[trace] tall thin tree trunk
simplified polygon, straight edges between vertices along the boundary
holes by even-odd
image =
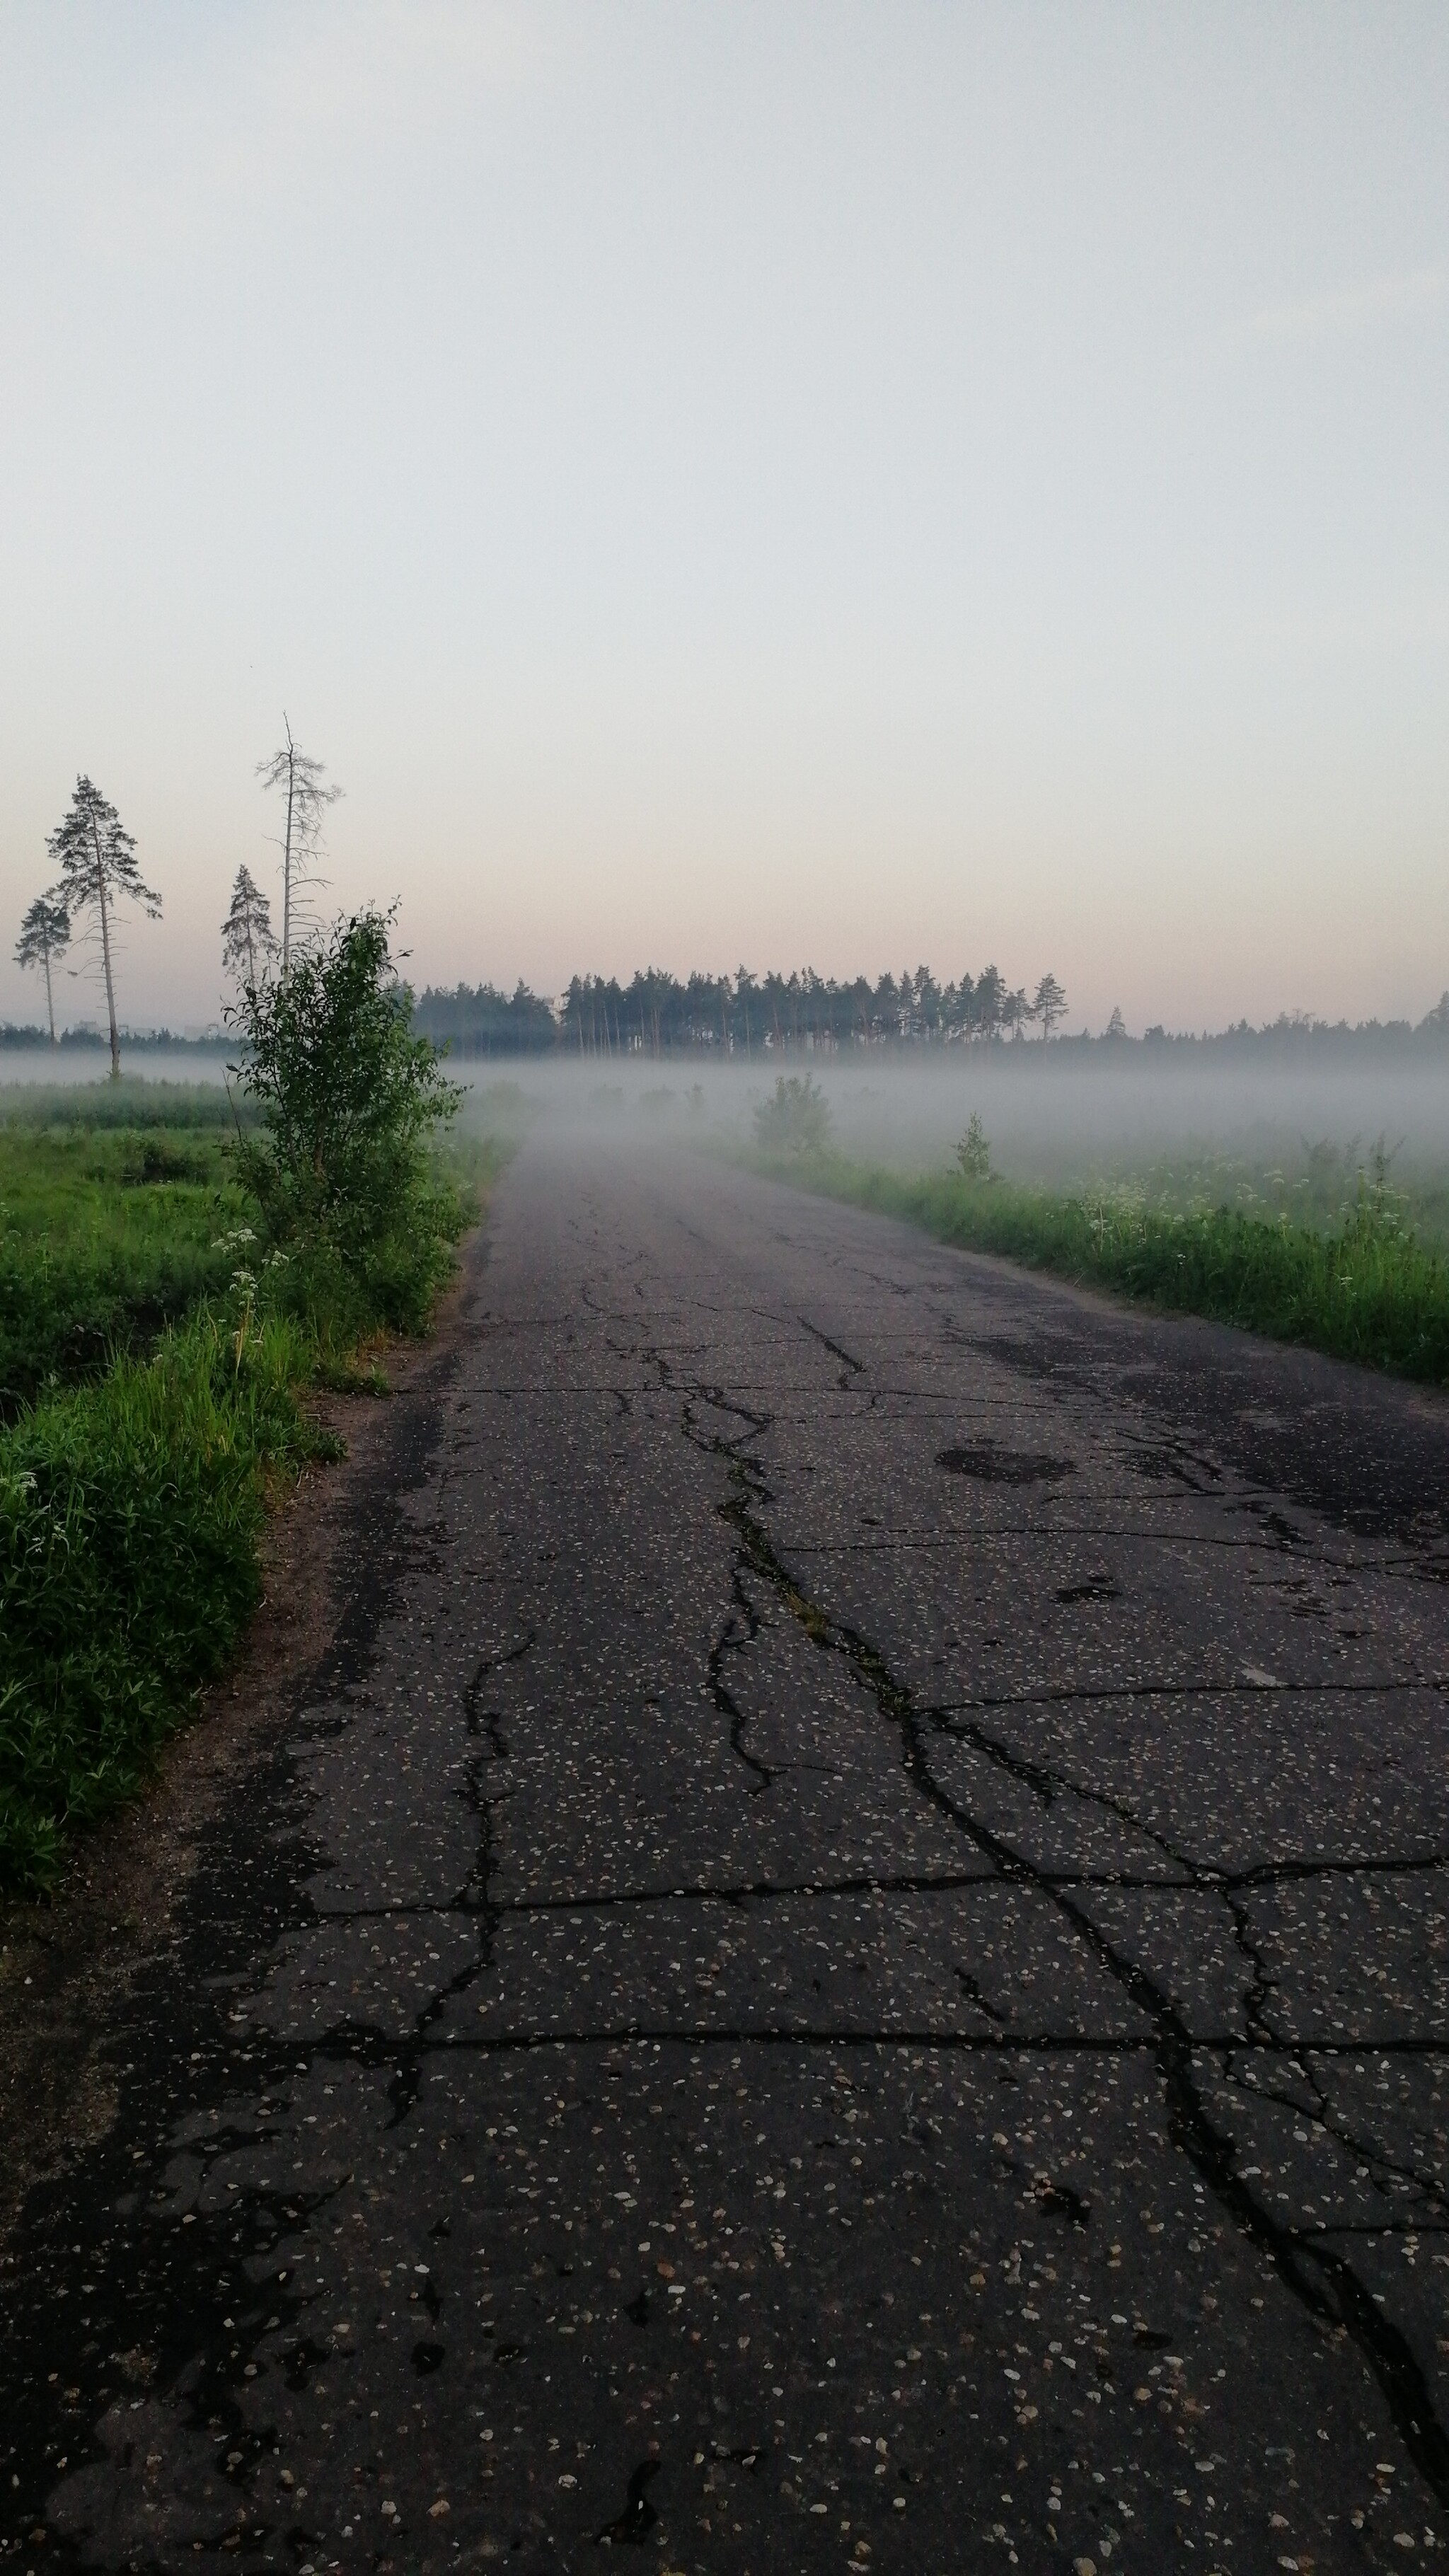
[[[52,986],[50,946],[47,940],[44,952],[44,959],[50,1041],[53,1047],[58,1045],[55,1021]]]
[[[282,971],[284,979],[288,971],[290,948],[290,909],[293,817],[295,782],[295,748],[290,732],[290,727],[284,711],[284,725],[287,731],[288,751],[288,793],[284,848],[284,904],[282,954]]]
[[[98,900],[102,939],[104,975],[107,998],[112,1080],[120,1079],[119,1041],[115,1005],[104,863],[101,854],[98,832],[92,820],[92,836],[96,867]]]

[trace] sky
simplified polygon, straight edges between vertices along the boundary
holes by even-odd
[[[0,951],[0,1017],[40,1013],[8,951],[80,769],[119,806],[165,914],[127,929],[118,1001],[133,1025],[204,1023],[221,998],[220,924],[239,863],[275,882],[257,765],[291,726],[346,791],[329,818],[330,905],[397,899],[412,979],[561,988],[573,971],[761,967],[1058,975],[1075,1025],[1207,1027],[1297,1007],[1335,1017],[1423,1015],[1449,978],[1449,10],[1431,5],[914,5],[331,0],[164,5],[5,0],[0,27],[0,894],[15,926]],[[85,979],[64,988],[70,1018],[101,1007]]]

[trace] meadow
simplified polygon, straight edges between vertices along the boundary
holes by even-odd
[[[233,1117],[224,1093],[128,1082],[109,1093],[0,1093],[0,1419],[9,1420],[44,1391],[94,1375],[120,1352],[138,1352],[205,1295],[223,1292],[235,1264],[224,1238],[245,1221],[247,1203],[226,1158]]]

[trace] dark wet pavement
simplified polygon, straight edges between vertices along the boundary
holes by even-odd
[[[1437,1401],[1202,1327],[1130,1318],[873,1220],[702,1165],[533,1147],[501,1185],[462,1354],[397,1409],[391,1463],[358,1519],[354,1612],[292,1735],[215,1826],[173,1947],[154,1961],[112,2039],[117,2123],[64,2187],[34,2196],[4,2280],[8,2554],[16,2567],[555,2570],[637,2545],[660,2570],[1401,2568],[1449,2534],[1449,1763],[1449,1419]]]

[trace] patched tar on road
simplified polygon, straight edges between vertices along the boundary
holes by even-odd
[[[33,2568],[572,2569],[637,2543],[662,2567],[706,2571],[1395,2567],[1443,2548],[1449,2513],[1445,2060],[1449,2044],[1449,1424],[1437,1401],[1203,1326],[1131,1317],[860,1215],[695,1162],[532,1143],[499,1189],[464,1342],[446,1379],[397,1407],[390,1480],[359,1521],[354,1614],[291,1732],[216,1821],[184,1911],[113,2031],[114,2124],[26,2208],[5,2276],[9,2563]]]

